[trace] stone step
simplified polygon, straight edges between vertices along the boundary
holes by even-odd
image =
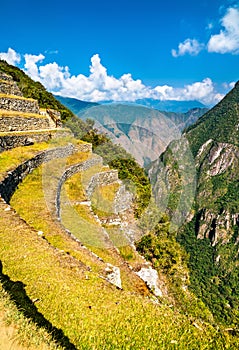
[[[19,96],[5,94],[1,93],[0,96],[0,109],[16,111],[22,112],[35,113],[39,114],[40,112],[38,104],[38,101],[37,101],[33,99],[26,98]]]
[[[0,75],[0,92],[1,94],[5,94],[19,96],[23,96],[22,92],[20,90],[15,81],[8,79],[10,80],[3,80],[1,74]]]
[[[57,129],[55,128],[53,129],[42,129],[35,131],[22,131],[8,132],[0,133],[0,152],[6,150],[21,146],[28,146],[35,143],[45,142],[49,142],[49,141],[57,138],[73,136],[70,130],[66,128],[61,128]]]
[[[56,126],[54,125],[50,125],[50,123],[48,118],[37,114],[33,114],[27,113],[23,115],[21,112],[19,116],[17,111],[13,115],[11,111],[5,114],[4,114],[1,109],[0,114],[0,128],[1,132],[16,131],[21,131],[38,130],[54,128]]]

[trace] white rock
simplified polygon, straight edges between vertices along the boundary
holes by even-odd
[[[149,288],[153,293],[156,296],[162,297],[163,295],[163,294],[159,287],[159,279],[157,271],[151,267],[147,268],[141,268],[141,270],[136,273],[147,285]]]
[[[107,281],[119,288],[122,289],[122,285],[121,281],[120,270],[119,268],[108,263],[107,262],[107,266],[105,270],[107,275],[106,280],[107,278]]]

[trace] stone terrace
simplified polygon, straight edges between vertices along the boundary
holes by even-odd
[[[0,71],[0,149],[7,149],[12,148],[13,144],[17,145],[29,144],[29,138],[33,142],[39,142],[39,132],[42,132],[44,138],[40,137],[41,141],[48,141],[52,137],[57,137],[56,129],[63,130],[61,127],[60,116],[59,112],[50,109],[45,111],[43,114],[40,109],[37,100],[26,98],[24,97],[17,84],[12,78],[12,77]],[[28,136],[24,139],[22,135],[24,133]],[[19,142],[15,139],[20,137]],[[14,138],[14,143],[10,141]],[[21,135],[17,135],[20,131]],[[28,135],[30,131],[31,135]]]

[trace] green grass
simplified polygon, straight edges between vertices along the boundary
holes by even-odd
[[[11,204],[22,218],[33,228],[38,231],[42,231],[45,237],[50,244],[58,249],[66,252],[75,258],[94,269],[99,266],[95,266],[94,259],[73,240],[68,237],[55,217],[50,204],[51,196],[55,194],[50,187],[47,187],[47,194],[44,190],[44,185],[42,182],[42,167],[39,167],[20,184],[18,189],[13,196],[11,200]],[[59,166],[59,163],[55,164]]]
[[[43,328],[37,327],[35,323],[26,318],[18,308],[12,299],[12,295],[11,295],[5,291],[3,283],[0,283],[0,321],[1,325],[0,334],[0,347],[3,346],[2,350],[3,349],[24,350],[22,349],[35,350],[60,350],[64,348],[58,346],[52,339],[51,335]]]
[[[19,165],[23,162],[33,157],[40,152],[45,150],[49,148],[49,144],[47,143],[38,143],[28,147],[24,146],[15,148],[4,152],[0,153],[0,182],[6,176],[9,171],[13,170]]]
[[[52,214],[50,205],[46,205],[44,186],[42,186],[42,166],[25,178],[12,198],[11,204],[17,212],[8,209],[7,205],[0,201],[0,260],[3,267],[1,278],[5,292],[11,296],[13,302],[22,316],[31,320],[30,329],[35,337],[40,327],[52,336],[56,342],[67,350],[74,349],[102,349],[106,350],[119,349],[136,349],[165,350],[176,349],[181,350],[190,349],[205,350],[238,349],[239,343],[238,338],[230,335],[227,331],[200,320],[200,315],[188,316],[179,312],[177,308],[167,306],[167,297],[164,302],[155,303],[146,291],[144,285],[131,271],[125,261],[114,249],[107,249],[98,246],[92,248],[98,255],[120,267],[123,285],[123,290],[119,290],[107,282],[104,278],[104,270],[105,264],[65,234],[61,227]],[[89,210],[80,208],[81,216],[88,225],[88,234],[92,234],[92,226],[97,227]],[[77,199],[77,185],[70,196],[69,184],[63,190],[63,202],[67,195],[72,199]],[[57,161],[51,169],[57,180],[58,172],[54,173],[58,166]],[[38,235],[37,230],[44,231],[43,237]],[[124,255],[130,257],[131,252],[124,251]],[[79,225],[77,229],[80,234],[83,226]],[[20,219],[18,212],[24,220]],[[50,193],[48,200],[52,198]]]
[[[236,350],[238,343],[227,335],[208,324],[203,324],[195,320],[190,320],[185,316],[166,306],[154,303],[147,299],[136,294],[118,290],[95,274],[85,270],[66,254],[58,252],[53,249],[11,211],[5,211],[5,205],[1,204],[0,209],[1,213],[0,224],[0,256],[3,266],[3,274],[8,277],[13,285],[17,286],[18,299],[22,304],[21,310],[34,315],[34,310],[44,316],[42,322],[43,326],[49,324],[58,329],[62,329],[64,333],[63,339],[58,339],[58,343],[64,344],[68,341],[74,344],[77,349],[190,349],[224,349],[226,343]],[[29,300],[40,299],[34,306],[29,305]]]
[[[44,151],[50,148],[56,147],[60,147],[68,144],[69,143],[73,143],[77,147],[78,142],[70,136],[68,137],[61,137],[54,139],[49,142],[37,143],[33,145],[29,146],[23,146],[14,148],[0,153],[0,182],[7,174],[7,172],[14,170],[18,166],[25,161],[33,157],[40,152]],[[86,152],[76,152],[76,154],[69,157],[66,165],[72,165],[78,161],[82,161],[88,158],[89,154]],[[23,134],[27,134],[24,131]]]

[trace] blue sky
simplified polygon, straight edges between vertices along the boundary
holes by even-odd
[[[116,0],[86,1],[76,0],[60,1],[50,0],[34,1],[24,0],[20,1],[13,0],[0,2],[1,16],[0,57],[22,68],[33,78],[42,82],[48,90],[63,95],[91,101],[110,100],[133,100],[146,97],[162,99],[197,99],[206,104],[214,104],[228,91],[239,78],[239,0],[203,0],[197,1],[177,0]]]

